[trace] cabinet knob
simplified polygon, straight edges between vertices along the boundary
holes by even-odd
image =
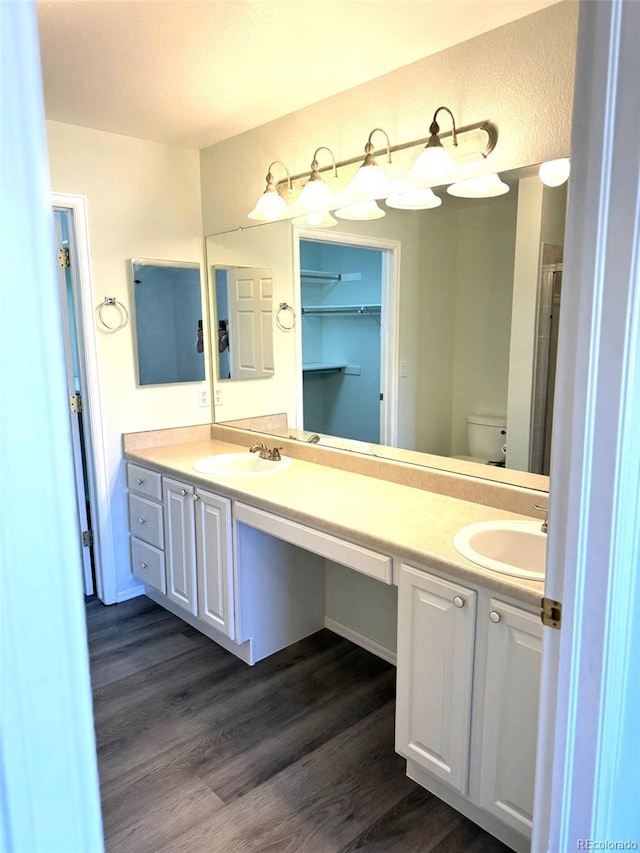
[[[141,526],[142,525],[146,522],[146,519],[141,517],[139,519],[138,517],[138,522]]]
[[[184,488],[182,490],[181,488],[181,493],[183,496],[187,496],[188,494],[188,490]]]
[[[196,493],[194,493],[193,498],[194,496],[194,501],[198,501],[200,499],[198,494]]]
[[[494,610],[490,611],[489,616],[490,620],[494,623],[499,623],[501,620],[501,616],[497,611]]]
[[[458,608],[463,608],[465,603],[465,600],[460,596],[456,595],[453,600],[454,605]]]
[[[136,481],[137,485],[142,485],[144,482],[144,480],[140,478],[137,478]]]
[[[140,567],[144,570],[146,570],[148,568],[148,564],[144,562],[140,562]]]

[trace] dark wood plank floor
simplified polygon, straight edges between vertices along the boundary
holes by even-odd
[[[463,853],[505,853],[509,849],[407,778],[403,761],[394,751],[395,670],[392,666],[328,631],[322,631],[250,668],[146,597],[107,607],[95,600],[86,603],[106,850],[112,853],[342,853],[361,850],[370,853]]]

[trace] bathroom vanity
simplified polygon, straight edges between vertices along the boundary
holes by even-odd
[[[349,470],[350,456],[334,450],[333,464],[318,464],[326,451],[303,448],[302,458],[290,458],[297,448],[285,447],[286,464],[263,473],[204,474],[193,469],[199,459],[220,454],[246,454],[255,436],[248,433],[245,446],[211,438],[162,444],[152,433],[125,438],[132,568],[148,595],[250,665],[328,625],[397,665],[396,750],[408,761],[406,774],[516,850],[529,850],[533,797],[542,626],[538,610],[544,586],[539,582],[518,580],[481,568],[462,557],[451,544],[456,531],[465,525],[492,519],[523,519],[519,513]],[[397,650],[383,647],[346,626],[336,626],[325,614],[325,573],[329,564],[336,564],[397,592]]]

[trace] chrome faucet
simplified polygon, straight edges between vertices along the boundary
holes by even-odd
[[[549,521],[549,511],[548,507],[543,507],[538,505],[534,505],[534,509],[538,510],[545,513],[544,519],[541,525],[541,530],[544,534],[548,533]]]
[[[275,447],[270,450],[267,447],[263,442],[259,442],[250,447],[249,452],[258,454],[261,459],[272,461],[280,461],[281,457],[280,450],[283,448]]]

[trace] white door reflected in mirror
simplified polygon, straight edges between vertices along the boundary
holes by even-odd
[[[215,266],[212,270],[212,278],[215,283],[215,327],[217,331],[217,345],[213,348],[217,354],[218,380],[239,380],[269,378],[274,375],[273,336],[272,330],[273,310],[272,272],[268,268],[234,267]]]

